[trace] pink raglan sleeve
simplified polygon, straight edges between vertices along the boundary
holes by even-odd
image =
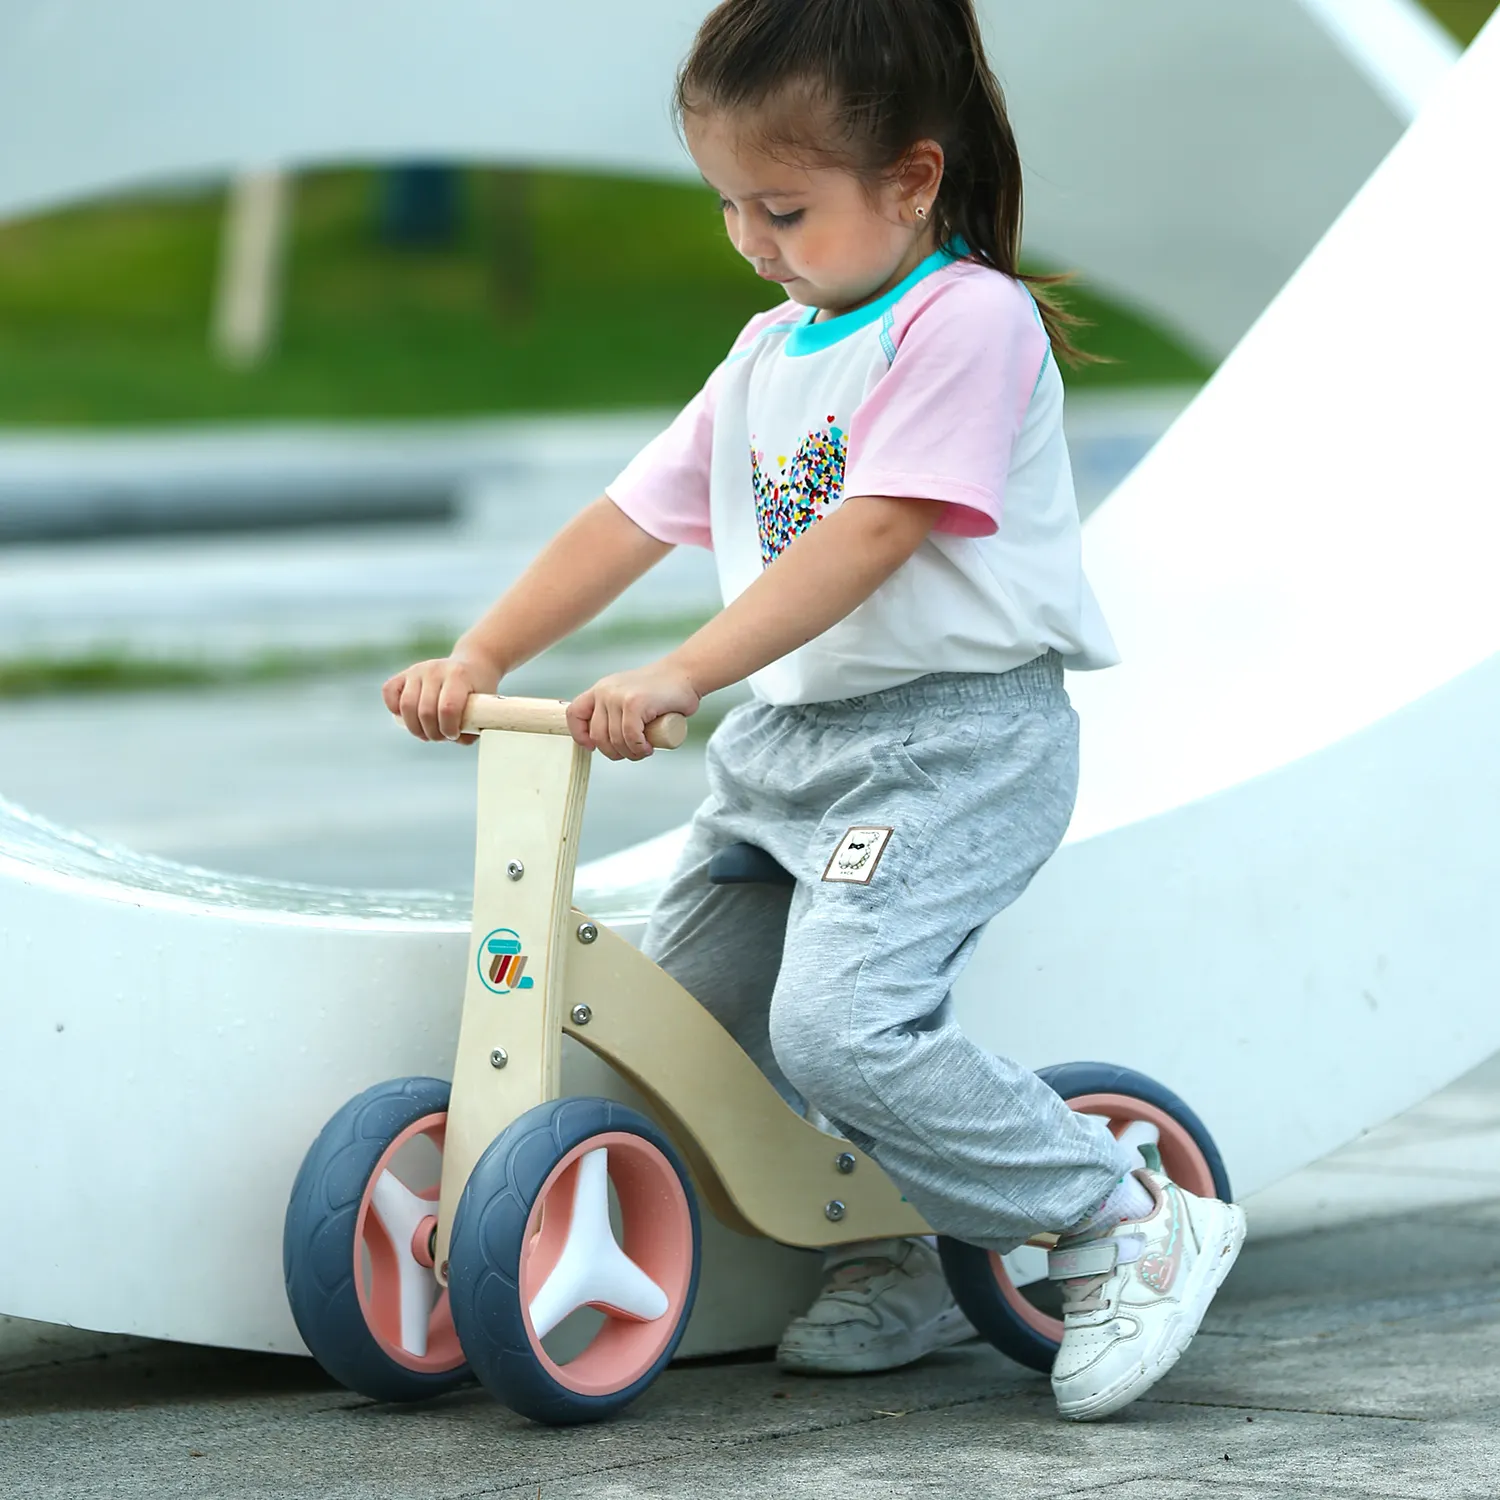
[[[752,342],[763,328],[788,316],[787,304],[754,316],[734,342],[729,355],[710,375],[705,384],[665,430],[645,446],[604,491],[621,510],[650,535],[670,545],[694,545],[713,550],[710,510],[710,482],[715,405],[718,386],[727,361]]]
[[[1028,292],[998,271],[978,267],[940,283],[929,296],[910,299],[914,306],[891,330],[895,358],[850,419],[849,450],[843,493],[945,501],[947,507],[934,530],[952,535],[978,537],[993,534],[999,525],[1013,449],[1050,350]]]

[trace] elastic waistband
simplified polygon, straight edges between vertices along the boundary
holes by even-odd
[[[1055,651],[1050,651],[1004,673],[933,673],[892,688],[857,697],[799,705],[789,711],[819,722],[934,715],[1020,707],[1047,709],[1067,703],[1062,656]]]

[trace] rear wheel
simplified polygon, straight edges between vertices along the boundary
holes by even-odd
[[[1172,1091],[1134,1070],[1103,1063],[1069,1063],[1041,1070],[1038,1075],[1076,1111],[1106,1118],[1115,1137],[1137,1144],[1147,1142],[1157,1145],[1166,1175],[1190,1193],[1231,1201],[1229,1182],[1217,1146],[1197,1115]],[[1039,1371],[1050,1373],[1062,1336],[1060,1292],[1047,1279],[1047,1248],[1031,1242],[1003,1256],[942,1236],[937,1244],[947,1279],[959,1305],[980,1333],[1010,1358]]]
[[[308,1152],[294,1184],[284,1225],[283,1258],[288,1298],[297,1327],[312,1354],[329,1374],[351,1389],[381,1401],[417,1401],[452,1389],[469,1377],[449,1308],[449,1296],[434,1279],[431,1256],[450,1085],[434,1078],[406,1078],[372,1086],[333,1115]]]

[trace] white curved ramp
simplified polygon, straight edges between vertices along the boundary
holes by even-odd
[[[495,0],[223,0],[211,6],[184,0],[12,0],[0,10],[0,139],[25,145],[0,155],[0,218],[172,178],[221,177],[250,167],[412,159],[504,159],[697,178],[669,123],[666,98],[709,0],[575,0],[563,7]],[[1062,264],[1079,266],[1102,286],[1146,308],[1212,358],[1226,353],[1385,153],[1458,50],[1413,0],[1272,0],[1213,5],[1181,0],[978,0],[1028,161],[1027,248]]]
[[[394,1076],[451,1075],[468,942],[468,904],[458,898],[337,891],[218,876],[94,844],[0,803],[0,1174],[11,1206],[0,1242],[0,1313],[89,1329],[244,1348],[304,1353],[281,1286],[281,1221],[300,1159],[330,1114],[371,1083]],[[705,1215],[702,1291],[682,1348],[685,1355],[768,1345],[813,1295],[820,1258],[729,1233]],[[628,935],[638,928],[643,894],[613,880],[610,894],[591,888],[585,871],[578,894]],[[569,1046],[563,1074],[569,1092],[631,1096],[589,1053]],[[660,866],[648,844],[646,869]]]

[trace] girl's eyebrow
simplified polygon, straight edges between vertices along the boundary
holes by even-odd
[[[805,189],[787,189],[783,190],[771,189],[744,194],[744,201],[758,201],[768,198],[786,198],[799,196]],[[701,180],[715,192],[725,196],[721,190],[717,188],[705,177],[700,173]]]

